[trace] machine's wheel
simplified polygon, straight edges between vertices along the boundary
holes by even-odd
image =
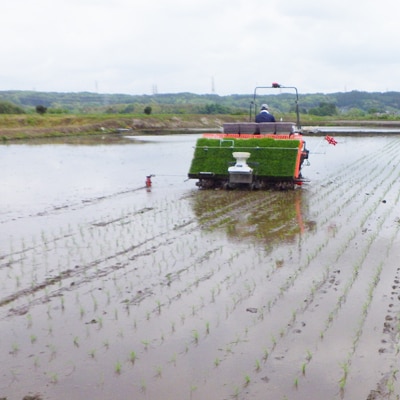
[[[251,183],[250,188],[252,190],[259,190],[260,188],[260,183],[257,181],[255,181]]]

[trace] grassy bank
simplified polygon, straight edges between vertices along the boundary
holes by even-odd
[[[0,115],[0,140],[4,141],[35,138],[77,136],[114,134],[124,132],[139,132],[178,131],[203,130],[218,131],[224,122],[248,121],[248,115],[217,115],[181,114],[177,115],[165,114],[146,115],[142,114],[131,114],[122,116],[114,114],[82,114],[78,115],[60,114],[48,114],[42,115],[32,114],[24,115]],[[305,115],[301,117],[302,126],[327,125],[366,125],[400,127],[400,121],[362,120],[346,120],[335,118],[318,117]],[[295,115],[282,115],[283,121],[296,121]]]
[[[105,114],[95,114],[91,115],[0,115],[0,137],[3,141],[12,140],[45,137],[80,136],[84,135],[113,134],[123,132],[183,130],[198,129],[203,129],[218,130],[221,125],[225,122],[234,121],[234,117],[226,116],[184,115],[168,115],[164,114],[147,116],[142,114],[134,115],[136,114],[120,116]]]

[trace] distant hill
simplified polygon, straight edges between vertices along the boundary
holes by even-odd
[[[49,112],[58,113],[95,113],[99,112],[114,113],[126,113],[143,112],[144,107],[151,106],[153,112],[182,114],[186,113],[223,114],[248,112],[254,94],[221,96],[214,94],[207,94],[201,95],[189,93],[142,95],[114,94],[103,94],[87,92],[69,93],[28,91],[0,91],[0,102],[9,102],[28,111],[34,110],[36,106],[41,105],[48,108]],[[324,110],[326,105],[330,105],[329,109],[335,109],[338,114],[353,112],[364,113],[400,114],[400,92],[368,92],[353,91],[327,94],[320,93],[299,95],[299,107],[302,113],[310,113],[314,110]],[[267,93],[256,100],[258,104],[267,102],[275,112],[289,112],[294,110],[294,95],[286,93],[272,94]]]

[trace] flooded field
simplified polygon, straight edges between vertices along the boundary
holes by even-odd
[[[399,191],[400,137],[396,135],[339,136],[337,146],[330,145],[320,137],[306,137],[311,164],[302,170],[309,183],[292,192],[200,191],[186,178],[198,134],[196,135],[140,136],[109,144],[66,144],[50,143],[0,145],[0,355],[0,398],[20,399],[29,394],[45,399],[253,399],[398,399],[400,394],[400,222]],[[146,175],[154,174],[152,188],[145,188]]]

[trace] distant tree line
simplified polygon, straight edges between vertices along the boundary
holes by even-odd
[[[41,92],[31,91],[0,91],[0,114],[12,114],[36,112],[40,114],[45,109],[45,113],[53,114],[72,113],[84,113],[149,114],[149,109],[151,114],[240,114],[247,113],[252,106],[253,94],[220,96],[215,94],[205,94],[201,95],[189,93],[142,95],[112,94],[104,94],[84,92],[74,93]],[[350,92],[326,94],[300,94],[298,107],[301,113],[319,116],[351,115],[358,116],[371,114],[390,115],[400,115],[400,92],[371,93],[367,92],[354,91]],[[294,95],[287,93],[277,93],[258,96],[256,108],[263,103],[268,103],[275,114],[295,112],[295,100]]]
[[[308,114],[319,116],[333,116],[338,114],[337,106],[333,103],[322,102],[316,107],[311,108],[308,110]]]
[[[25,113],[25,110],[21,107],[14,104],[8,101],[0,101],[0,114],[21,114]]]

